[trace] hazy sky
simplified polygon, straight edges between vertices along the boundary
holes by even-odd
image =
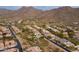
[[[39,9],[44,10],[48,10],[52,9],[59,8],[59,6],[35,6],[33,7]],[[0,6],[1,9],[6,9],[15,10],[21,8],[20,6]],[[75,8],[79,7],[79,6],[74,6]]]
[[[58,8],[57,6],[38,6],[40,7],[36,6],[35,8],[44,10],[48,10]]]
[[[35,6],[33,7],[39,9],[43,10],[47,10],[57,8],[59,7],[53,6]],[[20,6],[0,6],[1,9],[6,9],[15,10],[21,8]]]

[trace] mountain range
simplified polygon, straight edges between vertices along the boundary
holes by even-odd
[[[0,17],[5,18],[10,20],[17,21],[21,19],[25,19],[28,20],[29,18],[34,19],[38,19],[40,22],[40,20],[50,22],[50,23],[57,22],[62,22],[68,24],[72,24],[74,22],[79,22],[79,8],[74,8],[67,6],[54,9],[44,11],[42,10],[37,9],[33,7],[27,7],[23,6],[23,7],[17,10],[12,10],[4,9],[0,9]]]

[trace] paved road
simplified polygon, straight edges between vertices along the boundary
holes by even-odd
[[[70,50],[65,47],[61,46],[61,44],[53,41],[49,39],[45,36],[44,37],[49,41],[62,48],[66,51],[68,52],[72,52]],[[42,35],[44,35],[43,32]]]
[[[17,47],[19,50],[19,52],[23,52],[22,46],[21,45],[19,41],[19,39],[17,39],[16,34],[14,30],[10,24],[7,24],[7,29],[8,27],[11,32],[13,37],[17,43],[16,49]]]
[[[38,30],[40,29],[37,29],[46,39],[52,43],[53,43],[58,46],[65,50],[65,51],[70,52],[72,51],[68,49],[60,44],[60,43],[52,41],[51,39],[48,39],[46,35],[40,31]]]

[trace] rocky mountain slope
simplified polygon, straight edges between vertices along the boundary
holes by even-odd
[[[78,18],[79,20],[79,9],[78,8],[74,8],[67,6],[66,7],[62,7],[55,9],[44,11],[36,9],[33,7],[23,7],[17,10],[11,11],[13,10],[9,10],[3,9],[5,10],[0,10],[0,16],[4,18],[9,19],[14,21],[15,19],[15,21],[23,19],[27,20],[30,19],[34,19],[32,20],[37,19],[40,21],[43,21],[51,23],[56,22],[61,22],[65,24],[70,24],[71,26],[73,22],[79,22]]]

